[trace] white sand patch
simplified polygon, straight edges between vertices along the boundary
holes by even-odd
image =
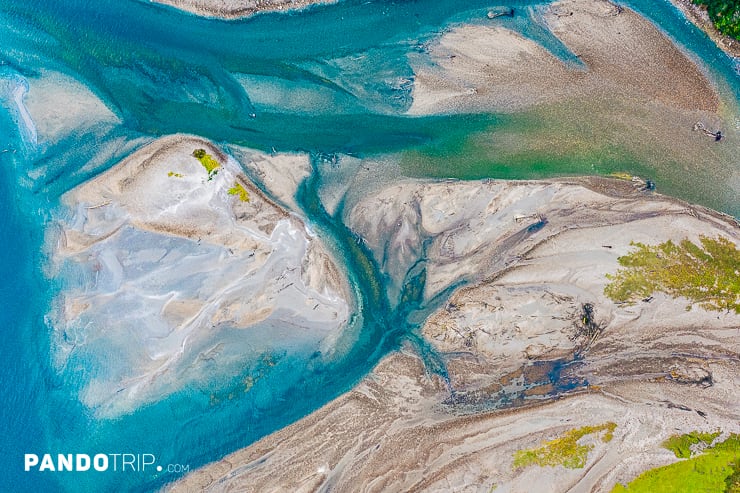
[[[26,146],[31,147],[35,147],[37,143],[37,130],[24,102],[24,98],[28,91],[29,87],[26,79],[14,73],[11,73],[0,76],[0,104],[6,107],[11,117],[18,127],[19,132],[22,139]],[[11,149],[6,149],[2,152],[9,152]]]
[[[234,147],[242,164],[254,179],[259,182],[262,187],[269,192],[276,201],[292,210],[300,210],[295,200],[295,195],[301,182],[311,174],[310,157],[304,154],[277,153],[269,154],[254,150],[240,147]]]

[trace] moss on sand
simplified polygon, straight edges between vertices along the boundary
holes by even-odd
[[[716,238],[700,237],[701,245],[697,245],[686,239],[677,244],[669,241],[653,246],[633,242],[635,251],[618,259],[619,263],[623,268],[613,275],[606,275],[611,282],[605,287],[604,293],[613,301],[632,303],[641,298],[645,298],[659,291],[674,297],[684,297],[708,310],[726,310],[740,313],[740,252],[730,240],[720,237]]]
[[[208,178],[209,182],[218,172],[218,170],[221,166],[220,163],[203,149],[195,149],[192,156],[199,160],[202,165],[206,170],[208,174]]]
[[[581,428],[569,430],[563,436],[547,442],[537,448],[517,451],[514,455],[513,467],[526,467],[531,465],[548,466],[561,466],[573,469],[584,467],[588,456],[588,452],[594,447],[590,444],[578,444],[580,439],[591,434],[604,432],[601,440],[607,444],[613,437],[613,433],[617,425],[611,421],[597,426],[586,426]]]
[[[720,432],[708,433],[703,433],[696,431],[694,431],[687,434],[679,435],[674,435],[670,437],[663,443],[663,447],[673,452],[677,458],[689,458],[691,455],[691,446],[699,444],[700,442],[708,446],[720,435]]]
[[[228,195],[234,195],[238,196],[239,200],[243,202],[249,202],[250,199],[247,190],[239,183],[235,182],[233,187],[228,189]]]

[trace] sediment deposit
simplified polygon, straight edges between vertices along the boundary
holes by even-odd
[[[351,309],[349,291],[332,258],[321,241],[309,232],[300,218],[272,201],[246,177],[238,163],[205,140],[184,136],[173,136],[153,142],[110,170],[64,195],[58,225],[50,236],[54,274],[61,284],[52,315],[55,329],[55,359],[60,369],[84,360],[91,368],[89,380],[81,383],[80,399],[100,415],[116,415],[163,397],[192,383],[228,373],[282,344],[285,351],[322,350],[330,355],[333,341],[344,326]],[[192,154],[199,149],[206,155],[216,167],[210,170]]]
[[[545,36],[550,48],[565,50],[560,58],[545,46],[518,33],[503,22],[474,25],[460,25],[443,34],[430,48],[430,63],[426,63],[423,57],[418,59],[413,94],[414,102],[409,112],[415,114],[488,110],[515,111],[536,104],[551,103],[568,99],[607,99],[616,105],[651,103],[665,107],[707,114],[717,111],[719,100],[708,79],[690,59],[649,21],[631,10],[606,1],[562,0],[539,10],[517,11],[516,15],[531,15],[538,19],[547,30]]]
[[[408,349],[388,356],[355,389],[294,424],[173,484],[172,491],[259,491],[272,490],[313,491],[330,488],[346,491],[489,491],[494,485],[498,491],[610,491],[616,482],[627,482],[646,469],[676,460],[660,443],[671,434],[697,429],[736,432],[740,412],[734,400],[740,385],[735,371],[740,355],[737,338],[740,314],[710,311],[684,300],[659,293],[635,304],[616,303],[604,295],[607,275],[619,269],[617,258],[629,252],[633,241],[651,244],[710,236],[740,244],[740,229],[734,219],[642,190],[639,181],[583,178],[532,182],[406,182],[369,195],[347,212],[349,225],[365,240],[382,270],[392,275],[388,298],[396,300],[407,273],[426,269],[425,303],[440,305],[420,330],[444,364],[444,374],[434,374]],[[617,424],[612,442],[595,441],[583,468],[513,466],[514,453],[562,435],[566,430],[611,422]],[[449,286],[459,286],[448,300],[437,299]]]

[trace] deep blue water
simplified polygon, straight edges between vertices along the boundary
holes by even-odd
[[[319,173],[303,184],[298,199],[311,223],[336,251],[356,291],[358,336],[346,358],[325,364],[309,355],[282,358],[269,375],[242,398],[213,406],[209,395],[232,387],[245,375],[188,389],[119,419],[99,420],[77,400],[74,374],[55,371],[49,358],[50,330],[44,321],[55,286],[44,277],[43,229],[61,194],[121,159],[142,143],[175,132],[193,133],[219,142],[270,150],[366,155],[396,151],[438,140],[453,128],[473,131],[498,124],[500,117],[491,114],[411,118],[400,115],[410,105],[410,86],[403,82],[413,75],[406,58],[451,23],[481,17],[494,1],[347,1],[296,15],[271,14],[234,22],[201,19],[137,0],[69,0],[62,2],[0,0],[0,77],[5,81],[0,131],[0,165],[0,303],[2,402],[0,429],[5,456],[0,462],[0,491],[150,491],[177,477],[176,473],[23,473],[23,453],[154,453],[160,463],[188,464],[191,469],[216,459],[302,417],[352,387],[382,357],[409,337],[434,370],[444,371],[410,331],[431,308],[417,306],[421,272],[409,277],[402,311],[394,311],[384,293],[383,278],[364,249],[337,219],[327,215],[315,195],[322,182]],[[31,146],[8,97],[9,81],[36,77],[42,69],[60,71],[84,83],[118,115],[121,125],[99,127],[49,143]],[[740,85],[731,61],[664,2],[637,0],[630,3],[703,60],[728,98],[738,100]],[[234,74],[263,78],[278,87],[302,89],[323,96],[295,110],[253,101]],[[566,60],[575,60],[559,42],[525,16],[512,25]],[[520,8],[534,3],[518,1],[506,3]]]

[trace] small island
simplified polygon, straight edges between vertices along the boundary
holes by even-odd
[[[294,339],[290,351],[313,351],[323,341],[325,352],[330,353],[332,344],[347,324],[352,302],[346,282],[322,241],[310,233],[301,219],[289,212],[257,188],[234,160],[203,139],[178,134],[152,142],[103,174],[63,195],[63,206],[49,236],[54,274],[65,286],[57,296],[52,317],[56,328],[55,361],[59,368],[83,360],[94,370],[81,380],[80,400],[100,417],[115,417],[220,374],[223,378],[243,367],[284,353],[275,339],[277,334]],[[248,392],[252,385],[244,383],[239,392]],[[300,158],[290,163],[300,168]],[[223,397],[213,394],[214,403]]]
[[[201,16],[230,19],[247,17],[262,12],[281,12],[306,8],[313,5],[334,3],[338,0],[149,0],[159,3],[168,5]]]

